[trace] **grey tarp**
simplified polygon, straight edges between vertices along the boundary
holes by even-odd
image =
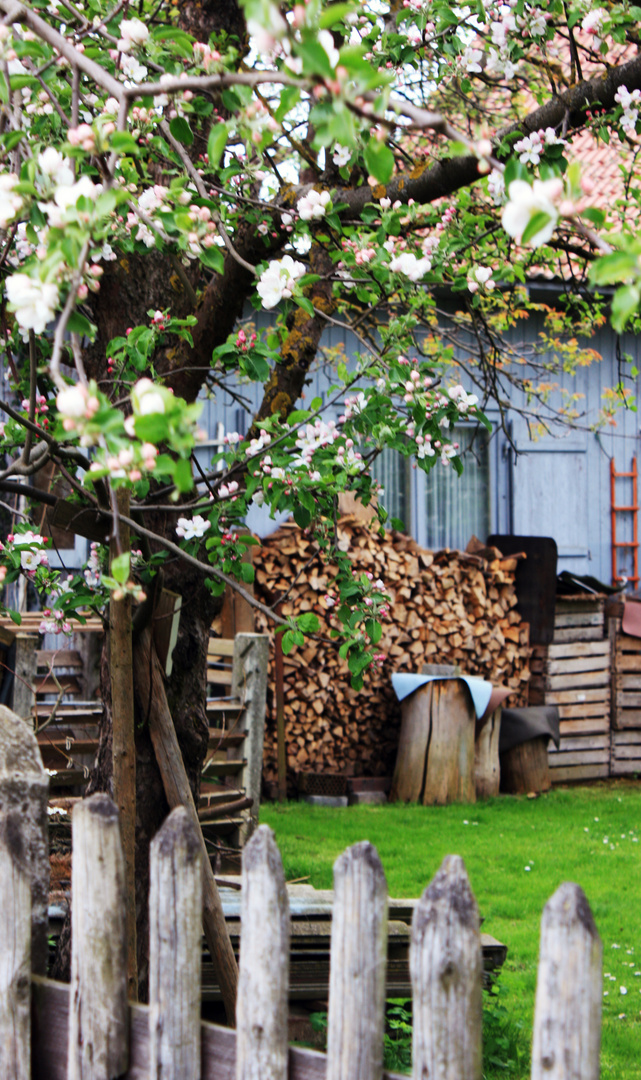
[[[500,754],[535,738],[545,736],[553,739],[558,749],[560,743],[558,706],[532,706],[522,708],[506,709],[502,710],[499,750]]]

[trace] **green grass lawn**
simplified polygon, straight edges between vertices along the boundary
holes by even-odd
[[[274,829],[288,880],[305,877],[317,888],[332,888],[332,863],[346,847],[364,838],[376,845],[385,870],[391,897],[419,897],[447,853],[462,855],[484,920],[483,929],[508,946],[508,958],[499,980],[503,1004],[511,1019],[524,1025],[517,1040],[524,1055],[528,1056],[535,992],[540,916],[546,900],[564,880],[578,882],[586,893],[603,942],[604,982],[601,1075],[614,1080],[641,1080],[641,783],[623,783],[557,790],[536,799],[506,797],[477,804],[430,808],[399,804],[382,807],[319,808],[300,803],[261,806],[261,821]],[[529,1077],[528,1061],[504,1075]]]

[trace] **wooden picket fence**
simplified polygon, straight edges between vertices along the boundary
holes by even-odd
[[[385,876],[375,847],[364,841],[344,851],[335,864],[327,1054],[287,1046],[289,911],[281,858],[270,829],[261,825],[243,852],[241,953],[236,1031],[200,1021],[200,978],[202,919],[202,853],[195,827],[183,807],[173,811],[151,845],[149,1006],[128,1003],[124,911],[124,871],[117,810],[107,795],[96,795],[78,804],[73,813],[72,916],[72,974],[70,987],[31,974],[30,880],[16,831],[0,819],[0,1077],[4,1080],[348,1080],[382,1080],[388,904]],[[481,1080],[481,952],[478,909],[461,858],[448,855],[417,906],[413,922],[410,961],[413,990],[413,1076],[418,1080]],[[586,898],[578,885],[562,884],[543,912],[533,1045],[532,1077],[541,1080],[598,1080],[601,1018],[601,944]]]

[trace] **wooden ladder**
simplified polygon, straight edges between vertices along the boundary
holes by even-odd
[[[612,567],[612,585],[616,584],[624,580],[623,576],[618,572],[617,555],[617,550],[621,548],[631,549],[633,573],[626,578],[635,589],[639,582],[638,559],[639,542],[638,537],[638,484],[637,459],[633,456],[631,471],[616,472],[614,457],[610,462],[611,500]],[[617,541],[616,515],[620,513],[632,513],[633,539],[629,541]],[[630,505],[617,505],[616,498],[616,480],[620,478],[628,478],[632,480],[632,500]]]

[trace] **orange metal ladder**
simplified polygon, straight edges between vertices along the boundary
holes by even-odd
[[[625,472],[616,472],[614,458],[610,462],[611,498],[612,567],[612,585],[624,580],[623,576],[618,573],[617,558],[617,550],[621,548],[631,549],[633,572],[627,579],[635,589],[639,582],[638,559],[639,544],[638,537],[638,485],[637,459],[633,456],[631,471]],[[616,520],[616,514],[625,512],[632,513],[633,540],[629,541],[617,541]],[[630,505],[616,505],[616,480],[620,478],[628,478],[632,480],[632,500]]]

